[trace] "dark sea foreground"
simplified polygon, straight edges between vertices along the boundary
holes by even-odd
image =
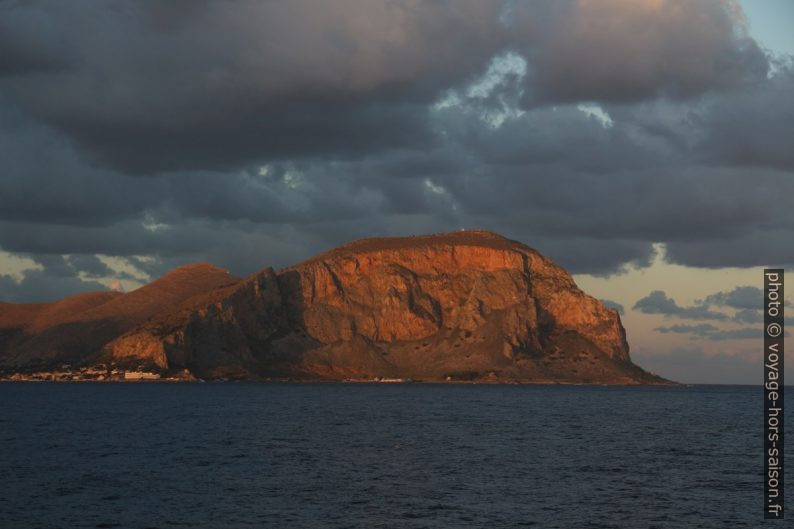
[[[630,387],[554,386],[223,383],[196,384],[0,383],[0,528],[122,527],[127,528],[213,527],[222,528],[464,528],[739,528],[782,527],[787,522],[762,521],[762,395],[760,386]],[[790,398],[787,413],[788,444],[793,443]]]

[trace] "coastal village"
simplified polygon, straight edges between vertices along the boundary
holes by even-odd
[[[0,371],[0,381],[44,381],[67,382],[81,381],[90,382],[150,382],[154,381],[167,382],[176,382],[197,380],[187,369],[175,375],[165,376],[155,372],[145,370],[142,365],[132,371],[113,365],[98,364],[93,366],[74,367],[69,364],[62,364],[58,369],[54,369],[38,371],[32,370],[28,372],[8,372]]]

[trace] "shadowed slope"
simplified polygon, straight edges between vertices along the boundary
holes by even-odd
[[[146,320],[171,311],[183,301],[206,291],[239,281],[226,271],[205,263],[197,263],[176,269],[156,281],[128,293],[106,292],[84,293],[51,303],[31,305],[3,303],[0,307],[0,358],[4,364],[22,366],[45,366],[55,362],[68,362],[81,363],[95,358],[103,345],[125,331]]]

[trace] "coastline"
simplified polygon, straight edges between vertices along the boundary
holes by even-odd
[[[0,383],[119,383],[123,384],[146,383],[237,383],[242,382],[267,384],[272,383],[321,384],[370,384],[405,385],[409,384],[428,385],[490,385],[565,386],[657,386],[670,387],[687,386],[688,384],[665,380],[656,382],[619,381],[611,382],[597,382],[539,379],[509,379],[487,378],[469,380],[459,379],[368,378],[356,379],[355,378],[279,377],[214,378],[210,379],[202,379],[189,374],[182,373],[152,377],[143,377],[125,378],[123,374],[102,377],[94,376],[84,376],[80,373],[62,373],[38,372],[29,374],[17,373],[9,375],[0,375]]]

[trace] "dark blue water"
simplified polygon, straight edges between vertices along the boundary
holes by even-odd
[[[4,384],[0,384],[0,528],[102,527],[151,528],[187,527],[386,528],[536,527],[541,528],[762,528],[762,409],[760,388],[727,386],[673,388],[444,385],[243,384]]]

